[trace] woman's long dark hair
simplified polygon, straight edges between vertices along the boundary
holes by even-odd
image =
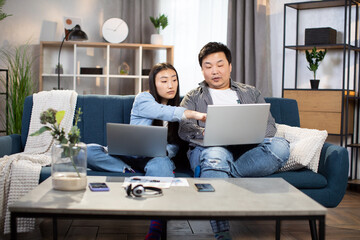
[[[154,65],[151,70],[149,74],[149,91],[151,95],[155,98],[156,102],[161,103],[161,98],[158,93],[156,88],[155,81],[156,76],[160,71],[170,69],[175,71],[178,83],[177,91],[175,96],[173,99],[169,99],[167,103],[167,105],[175,106],[179,106],[180,104],[179,85],[179,81],[178,74],[176,70],[171,64],[167,63],[159,63],[155,65]],[[180,140],[178,136],[178,131],[179,123],[177,122],[168,122],[168,139],[167,139],[169,143],[178,143]],[[154,119],[152,125],[157,126],[163,126],[163,122],[162,120],[158,120]]]

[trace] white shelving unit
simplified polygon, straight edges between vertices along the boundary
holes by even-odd
[[[149,77],[146,75],[142,75],[143,69],[149,69],[154,63],[154,55],[159,56],[160,62],[167,62],[173,64],[174,58],[174,47],[167,45],[137,44],[131,44],[127,43],[115,44],[102,42],[97,43],[93,42],[76,42],[70,41],[64,43],[61,54],[60,62],[63,66],[64,72],[61,76],[61,87],[65,89],[72,89],[76,91],[80,94],[103,94],[107,95],[127,93],[128,94],[136,94],[143,91],[143,80]],[[57,87],[58,74],[55,73],[55,69],[58,62],[58,53],[61,42],[53,41],[44,41],[40,43],[40,61],[39,90],[50,90]],[[103,74],[80,74],[80,67],[97,67],[103,69]],[[120,75],[119,68],[124,61],[130,66],[130,73],[127,75]],[[127,82],[127,90],[121,89],[121,82]]]

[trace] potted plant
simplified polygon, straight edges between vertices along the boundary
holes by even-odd
[[[62,64],[56,64],[55,70],[55,74],[58,74],[60,71],[60,74],[63,74],[63,68]]]
[[[120,75],[128,75],[130,71],[130,66],[125,62],[123,62],[120,66]]]
[[[309,64],[308,69],[313,72],[315,78],[310,80],[311,88],[312,89],[318,89],[319,84],[320,80],[318,79],[316,79],[316,71],[317,71],[321,61],[323,60],[327,52],[326,48],[324,51],[317,51],[316,47],[314,47],[310,53],[307,49],[306,52],[306,60],[307,60]]]
[[[64,128],[60,125],[65,116],[65,111],[59,111],[50,108],[47,110],[42,112],[40,116],[40,123],[44,125],[37,131],[29,135],[32,136],[38,136],[49,130],[55,143],[52,147],[52,163],[51,167],[52,183],[54,189],[71,191],[72,190],[82,190],[86,188],[87,182],[87,153],[86,144],[80,142],[80,130],[76,124],[80,121],[81,107],[77,110],[75,115],[74,124],[68,134],[66,134]]]
[[[160,29],[164,30],[163,29],[168,26],[168,19],[166,15],[162,14],[158,16],[160,17],[154,18],[155,17],[150,17],[150,19],[154,26],[157,31],[157,34],[152,34],[151,37],[151,44],[163,45],[163,38],[161,34],[160,33]]]
[[[6,103],[8,108],[9,113],[8,130],[8,134],[21,134],[21,129],[22,119],[24,102],[26,97],[32,94],[35,88],[35,85],[33,81],[32,68],[33,63],[35,60],[30,51],[30,44],[26,44],[21,46],[12,48],[4,48],[0,50],[1,59],[8,70],[9,90],[9,101]]]

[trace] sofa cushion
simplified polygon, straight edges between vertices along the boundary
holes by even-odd
[[[323,145],[327,137],[327,131],[322,131],[314,129],[310,129],[295,127],[288,126],[283,124],[276,124],[277,130],[275,137],[282,137],[289,141],[290,145],[290,157],[285,166],[280,169],[280,171],[284,171],[300,169],[306,167],[311,170],[317,173],[320,156],[320,153]]]
[[[298,108],[297,101],[293,99],[280,98],[272,97],[268,97],[264,99],[266,102],[271,104],[270,109],[271,113],[274,118],[276,123],[281,124],[285,124],[290,126],[299,127],[300,125],[300,121]]]
[[[316,189],[325,188],[327,185],[327,179],[322,175],[305,168],[302,169],[294,171],[280,172],[275,173],[266,177],[278,178],[282,178],[295,187],[301,189]]]
[[[79,95],[77,102],[77,108],[81,108],[83,113],[81,120],[78,125],[80,129],[81,137],[81,141],[87,143],[97,143],[101,145],[107,145],[106,136],[106,123],[110,122],[119,123],[130,123],[130,114],[132,106],[134,99],[135,95],[127,95],[125,96],[121,95],[107,96],[106,98],[102,95]]]
[[[33,101],[33,97],[32,95],[25,98],[23,112],[22,118],[21,133],[21,146],[22,152],[25,148],[25,146],[28,135],[30,123],[31,116],[32,110]]]
[[[0,152],[0,158],[1,158],[6,155],[9,155],[21,152],[23,150],[21,144],[21,135],[17,134],[10,134],[12,135],[2,136],[0,138],[0,147],[1,145]]]

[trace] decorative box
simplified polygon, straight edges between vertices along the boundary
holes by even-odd
[[[80,70],[80,74],[99,74],[97,75],[103,74],[103,68],[97,68],[85,67],[81,67]]]
[[[144,76],[148,76],[151,70],[152,69],[142,69],[142,75]]]
[[[305,45],[312,45],[331,44],[336,44],[336,38],[337,32],[336,30],[329,27],[325,27],[327,28],[311,28],[305,29]]]

